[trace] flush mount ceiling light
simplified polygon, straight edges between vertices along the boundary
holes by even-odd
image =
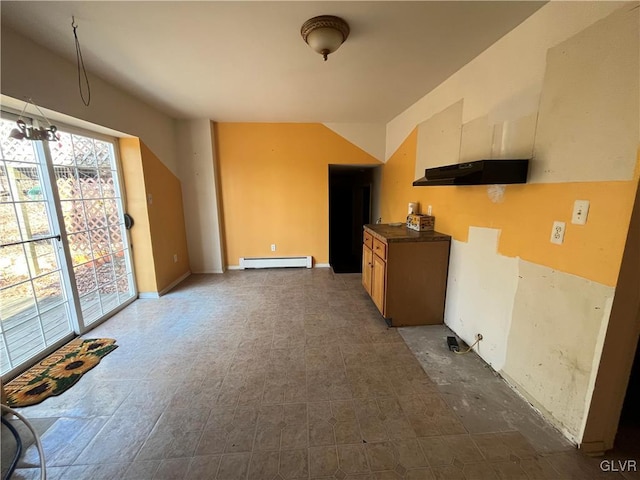
[[[301,34],[303,39],[313,50],[322,55],[326,62],[328,55],[336,51],[348,37],[350,31],[349,26],[346,21],[339,17],[328,15],[321,15],[308,20],[301,26]]]

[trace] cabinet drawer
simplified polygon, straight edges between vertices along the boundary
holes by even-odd
[[[363,241],[364,245],[365,245],[370,248],[373,249],[373,236],[369,233],[365,231],[364,234],[364,239]]]
[[[376,238],[374,238],[373,241],[373,249],[374,253],[380,257],[381,259],[386,260],[387,256],[387,245]]]

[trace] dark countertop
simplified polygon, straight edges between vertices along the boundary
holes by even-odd
[[[388,224],[366,224],[363,228],[368,231],[374,236],[386,242],[421,242],[444,241],[450,241],[451,236],[434,231],[428,231],[418,232],[407,228],[405,224],[398,226],[392,226]]]

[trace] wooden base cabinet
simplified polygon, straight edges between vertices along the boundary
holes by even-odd
[[[415,232],[402,227],[391,227],[387,225],[367,225],[364,232],[362,284],[389,325],[396,326],[438,324],[443,323],[450,242],[450,237],[436,232]]]
[[[363,253],[362,276],[362,283],[365,289],[369,294],[371,293],[372,277],[373,254],[371,248],[365,245],[363,247]]]
[[[386,291],[385,287],[386,271],[386,262],[376,255],[374,253],[373,258],[372,272],[371,293],[371,297],[374,303],[381,312],[384,312]]]

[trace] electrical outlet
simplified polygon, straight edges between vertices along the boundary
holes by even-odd
[[[271,251],[274,252],[276,251],[276,244],[271,244]]]
[[[590,202],[587,200],[575,200],[574,205],[571,223],[579,225],[585,225],[587,219],[589,208]]]
[[[563,243],[566,225],[565,222],[558,221],[554,221],[551,234],[550,242],[554,244],[560,245]]]
[[[175,254],[174,253],[173,258],[174,263],[177,263],[178,261],[178,256],[179,255]]]

